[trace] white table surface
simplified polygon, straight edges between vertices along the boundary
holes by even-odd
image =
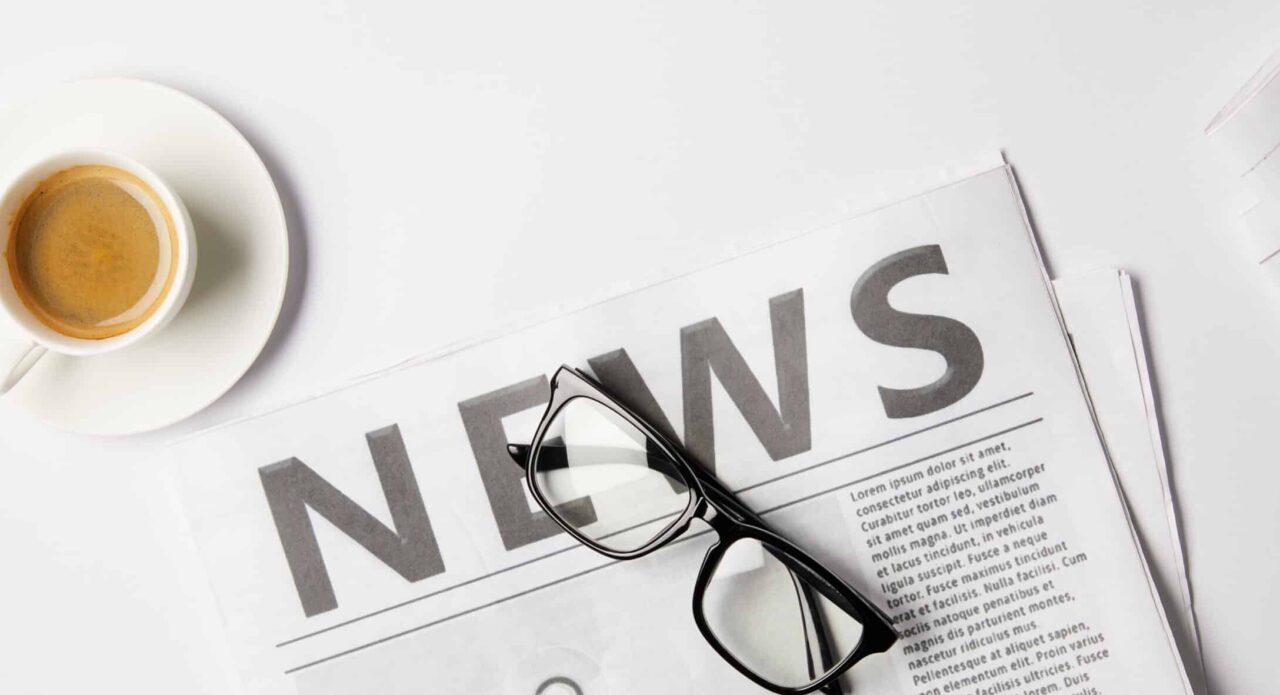
[[[1280,474],[1274,442],[1280,403],[1280,305],[1231,232],[1232,187],[1201,131],[1217,110],[1280,42],[1280,5],[1271,0],[1116,0],[960,2],[423,2],[93,2],[9,4],[0,49],[0,106],[16,103],[53,83],[88,76],[124,75],[153,79],[185,90],[219,109],[245,132],[266,160],[287,203],[295,262],[286,311],[265,356],[232,393],[194,419],[158,434],[110,441],[61,434],[0,403],[0,693],[230,693],[236,687],[203,578],[168,497],[156,445],[167,438],[301,397],[386,365],[529,315],[723,257],[735,247],[804,227],[880,176],[1002,147],[1015,166],[1055,273],[1112,265],[1130,268],[1140,283],[1211,681],[1218,694],[1266,694],[1279,676],[1280,583]],[[563,253],[584,261],[576,278],[550,277],[541,270]]]

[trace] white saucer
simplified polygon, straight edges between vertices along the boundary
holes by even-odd
[[[117,151],[144,163],[170,184],[182,198],[194,221],[199,259],[190,298],[172,323],[155,336],[121,351],[93,357],[69,357],[50,353],[3,399],[64,430],[107,435],[138,433],[167,426],[200,411],[226,392],[247,371],[267,342],[283,304],[289,261],[286,222],[279,195],[263,162],[237,129],[205,104],[170,88],[138,80],[106,79],[68,83],[26,104],[0,114],[0,168],[18,165],[54,150],[70,147],[98,147]],[[11,333],[8,325],[0,325],[0,334]]]

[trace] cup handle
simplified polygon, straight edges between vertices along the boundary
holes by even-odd
[[[0,383],[0,395],[3,395],[13,388],[29,371],[48,350],[43,346],[35,343],[28,343]]]

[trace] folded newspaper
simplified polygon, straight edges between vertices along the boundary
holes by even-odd
[[[860,663],[843,681],[848,691],[869,693],[1066,693],[1189,694],[1191,685],[1161,598],[1190,612],[1175,527],[1167,525],[1168,480],[1140,478],[1144,513],[1134,528],[1097,426],[1109,418],[1087,396],[1011,170],[998,162],[924,194],[564,316],[391,371],[296,405],[198,434],[169,449],[190,528],[206,566],[242,680],[249,693],[748,693],[761,691],[715,655],[689,615],[693,581],[711,536],[676,544],[637,561],[615,562],[575,543],[533,505],[504,446],[528,439],[548,395],[547,375],[563,362],[586,367],[622,398],[643,404],[752,508],[887,610],[905,637],[892,651]],[[1149,452],[1125,458],[1137,467],[1164,465]],[[1130,365],[1118,373],[1140,385],[1145,369]],[[1159,583],[1148,570],[1146,554],[1162,559]]]

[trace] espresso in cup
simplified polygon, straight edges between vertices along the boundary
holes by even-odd
[[[69,167],[42,180],[24,200],[13,217],[6,252],[9,275],[18,297],[31,314],[53,331],[72,338],[96,340],[122,335],[143,323],[159,308],[174,281],[178,262],[178,236],[171,213],[158,194],[137,175],[114,166],[95,164]]]

